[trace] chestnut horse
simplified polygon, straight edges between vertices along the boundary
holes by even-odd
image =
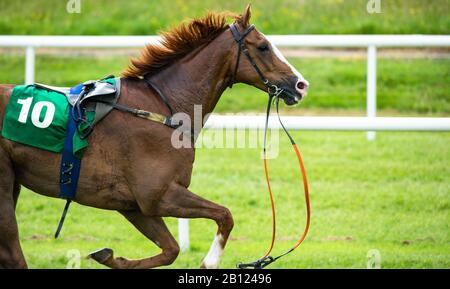
[[[210,249],[201,264],[201,268],[218,268],[226,243],[234,224],[229,209],[197,196],[189,190],[195,153],[195,148],[175,148],[170,142],[174,129],[159,123],[149,121],[115,110],[104,120],[97,125],[89,140],[90,144],[84,155],[77,193],[75,201],[80,204],[92,207],[118,211],[142,233],[163,250],[159,255],[136,260],[114,257],[112,249],[102,249],[89,256],[110,268],[151,268],[172,264],[179,253],[179,246],[163,221],[163,217],[192,218],[206,218],[214,220],[219,228]],[[282,90],[280,97],[288,104],[296,104],[306,93],[308,82],[286,60],[277,49],[261,32],[249,28],[251,11],[248,5],[243,14],[210,13],[205,17],[182,24],[170,31],[163,33],[160,45],[147,45],[139,58],[133,60],[122,76],[120,104],[135,108],[141,108],[164,115],[170,115],[169,111],[154,90],[150,89],[143,77],[149,78],[168,98],[175,112],[184,112],[194,121],[194,104],[202,106],[202,116],[212,112],[221,95],[228,86],[238,82],[245,83],[267,91],[267,85],[261,79],[261,75]],[[24,145],[0,137],[0,268],[26,268],[27,264],[20,246],[15,210],[21,186],[43,195],[56,198],[59,194],[59,171],[61,155]],[[0,85],[0,128],[12,89],[14,85]],[[235,24],[227,25],[228,16],[233,16]],[[244,36],[239,43],[236,34]],[[243,55],[250,54],[253,61]]]

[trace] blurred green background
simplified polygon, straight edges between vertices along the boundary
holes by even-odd
[[[256,26],[267,34],[415,34],[419,33],[430,34],[446,34],[450,33],[449,0],[382,0],[382,13],[369,15],[366,10],[367,0],[285,0],[281,1],[267,0],[248,1],[236,0],[219,1],[211,0],[173,0],[169,1],[139,0],[128,1],[120,0],[81,0],[81,14],[70,14],[66,12],[66,0],[24,0],[18,1],[0,0],[0,34],[30,34],[41,35],[48,34],[57,35],[61,34],[84,35],[138,35],[155,34],[161,29],[176,25],[187,17],[196,17],[204,15],[206,11],[220,11],[227,10],[241,13],[247,3],[252,3],[254,20]]]
[[[208,11],[221,11],[226,10],[241,13],[248,2],[232,0],[228,1],[195,0],[187,1],[162,1],[80,0],[81,13],[67,13],[66,6],[68,1],[54,0],[12,1],[0,0],[0,34],[51,35],[154,35],[187,19],[204,15]],[[253,12],[252,21],[264,34],[344,34],[348,33],[361,34],[373,33],[450,34],[449,0],[436,0],[424,2],[417,0],[402,1],[398,0],[381,1],[381,13],[369,14],[366,9],[367,1],[363,0],[289,0],[283,1],[261,0],[252,2]],[[380,115],[414,115],[421,114],[440,116],[450,114],[450,48],[442,48],[437,50],[423,49],[398,50],[395,57],[379,48],[377,105]],[[364,50],[357,50],[355,55],[349,54],[344,57],[336,56],[336,50],[312,49],[313,58],[301,50],[288,59],[310,81],[311,87],[308,99],[299,106],[289,109],[284,113],[335,114],[364,114],[366,85],[366,63]],[[122,53],[117,49],[103,49],[91,54],[82,49],[63,54],[43,49],[38,51],[36,70],[36,81],[61,86],[72,86],[86,79],[96,79],[109,74],[119,75],[126,67],[131,56],[139,55],[137,49]],[[229,112],[244,111],[263,112],[265,104],[264,93],[239,84],[232,90],[227,90],[217,108],[216,112]],[[24,63],[23,50],[13,50],[3,49],[0,55],[0,81],[10,83],[22,83],[24,79]]]
[[[434,133],[378,132],[376,142],[367,142],[364,132],[337,132],[316,131],[293,133],[302,150],[309,175],[313,215],[310,235],[297,252],[273,264],[271,268],[366,268],[367,252],[373,248],[380,251],[383,268],[450,268],[450,145],[450,133]],[[68,14],[65,0],[19,1],[0,0],[0,34],[49,35],[152,35],[176,25],[184,19],[201,16],[207,11],[229,10],[240,14],[247,2],[233,0],[227,1],[159,1],[81,0],[81,14]],[[365,0],[261,0],[252,2],[253,12],[252,22],[266,34],[450,34],[449,0],[418,1],[382,0],[382,14],[367,14]],[[116,213],[88,208],[74,204],[68,216],[61,240],[52,238],[64,202],[33,194],[24,188],[17,207],[22,246],[31,268],[65,268],[69,259],[68,252],[72,249],[80,250],[81,255],[105,246],[113,248],[119,256],[138,258],[157,253],[158,249]],[[254,260],[265,250],[270,238],[270,209],[258,149],[209,149],[199,148],[197,154],[191,189],[202,196],[229,207],[234,215],[236,225],[223,260],[223,268],[233,268],[237,262]],[[393,52],[379,49],[377,95],[378,115],[450,116],[450,53],[447,49],[401,49]],[[283,109],[283,114],[306,115],[365,115],[366,63],[364,50],[347,50],[343,57],[337,49],[326,50],[300,50],[287,59],[311,82],[310,94],[300,105]],[[36,63],[36,81],[54,85],[71,86],[89,79],[97,79],[109,74],[119,75],[138,50],[64,50],[38,49]],[[297,182],[298,172],[288,141],[282,138],[279,158],[270,162],[272,182],[276,196],[279,215],[279,244],[274,251],[279,254],[293,244],[304,223],[304,207],[301,188]],[[207,251],[216,229],[213,222],[205,220],[191,220],[191,250],[180,255],[171,268],[196,268]],[[226,90],[215,112],[264,112],[266,94],[251,87],[237,85],[231,90]],[[22,49],[0,49],[0,83],[22,83],[24,79],[24,53]],[[82,259],[81,268],[102,268],[97,263]],[[169,227],[176,236],[176,220],[168,217]],[[210,136],[217,132],[209,131],[203,134]]]

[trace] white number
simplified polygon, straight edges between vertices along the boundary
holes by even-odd
[[[45,101],[41,101],[43,102],[37,102],[33,109],[31,117],[32,122],[36,127],[41,128],[46,128],[50,126],[53,120],[55,112],[55,107],[53,103]],[[41,122],[39,118],[42,110],[44,107],[48,107],[47,108],[45,115],[44,120]]]
[[[19,98],[18,103],[22,105],[22,108],[19,116],[18,121],[22,123],[26,123],[28,114],[32,103],[33,98],[31,97],[24,99],[20,99]]]
[[[41,128],[46,128],[50,126],[53,120],[55,112],[55,107],[53,103],[45,101],[40,101],[42,102],[37,102],[33,108],[31,116],[31,120],[34,126]],[[19,99],[17,103],[22,104],[22,108],[19,116],[18,121],[22,123],[26,123],[29,112],[32,103],[33,97],[23,99]],[[44,107],[48,108],[47,109],[43,120],[41,122],[40,117],[41,113]]]

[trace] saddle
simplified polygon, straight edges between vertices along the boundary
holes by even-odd
[[[90,80],[71,88],[67,87],[58,87],[37,83],[33,84],[38,88],[41,88],[60,93],[64,95],[69,103],[76,112],[80,124],[87,121],[85,119],[81,119],[81,115],[86,112],[95,112],[95,116],[93,120],[89,125],[89,131],[81,136],[84,140],[92,131],[93,127],[109,113],[113,108],[110,104],[116,104],[120,95],[120,78],[115,78],[111,75],[99,80]]]

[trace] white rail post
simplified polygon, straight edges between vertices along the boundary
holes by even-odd
[[[182,218],[178,219],[178,235],[180,248],[182,252],[186,252],[190,249],[189,234],[189,223],[188,219],[187,219]]]
[[[26,51],[25,71],[25,83],[28,84],[32,84],[34,83],[35,69],[35,51],[34,47],[30,46],[27,46]]]
[[[376,64],[377,58],[376,51],[376,47],[377,46],[373,45],[368,46],[367,61],[367,102],[367,117],[376,117],[376,77]],[[367,139],[370,141],[375,140],[376,135],[375,131],[367,131]]]

